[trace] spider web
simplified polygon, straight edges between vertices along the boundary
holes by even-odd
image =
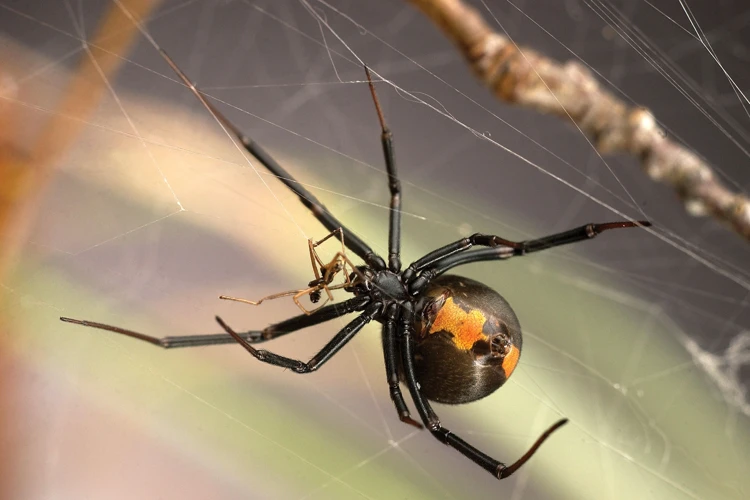
[[[670,191],[646,178],[631,157],[600,157],[578,130],[555,118],[500,104],[477,84],[454,49],[420,14],[403,2],[276,2],[173,0],[160,2],[141,25],[231,120],[277,156],[299,180],[381,255],[387,253],[387,188],[376,116],[364,82],[361,61],[379,74],[378,92],[394,139],[404,193],[403,260],[411,260],[440,245],[476,231],[517,239],[552,233],[593,221],[646,218],[655,222],[654,231],[614,231],[592,241],[501,263],[474,264],[457,271],[498,289],[514,307],[525,330],[524,354],[514,377],[494,396],[467,406],[436,408],[445,426],[500,460],[515,461],[544,429],[562,416],[570,419],[515,476],[499,482],[432,438],[399,423],[388,397],[376,324],[369,327],[320,371],[304,377],[257,363],[235,346],[165,352],[126,338],[59,323],[61,315],[109,323],[160,336],[217,332],[216,313],[238,329],[256,329],[299,312],[288,299],[256,307],[215,300],[221,294],[252,298],[303,286],[312,278],[306,241],[326,234],[290,192],[245,154],[172,73],[143,33],[137,33],[132,51],[116,52],[111,47],[134,26],[127,16],[99,36],[97,30],[112,13],[137,9],[136,2],[79,1],[39,2],[0,0],[4,67],[0,68],[0,119],[7,136],[29,149],[50,117],[82,131],[57,157],[55,174],[38,196],[33,220],[9,274],[1,279],[3,410],[7,498],[387,498],[747,498],[750,494],[750,404],[747,387],[750,355],[748,244],[711,220],[689,216]],[[746,94],[750,9],[740,1],[719,3],[582,0],[565,2],[476,2],[484,17],[515,41],[559,60],[580,59],[626,100],[651,108],[668,133],[716,165],[723,182],[740,192],[747,187],[750,109]],[[273,351],[307,360],[346,322],[338,320],[269,343]],[[103,87],[100,102],[91,113],[58,107],[77,74],[88,93]],[[91,74],[76,73],[80,60],[94,61]],[[123,64],[114,77],[105,72],[112,61]]]

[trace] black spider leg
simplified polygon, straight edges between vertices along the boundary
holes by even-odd
[[[257,330],[238,333],[242,338],[250,343],[260,343],[351,313],[362,309],[369,299],[365,297],[356,297],[341,303],[323,307],[313,315],[302,314],[278,323],[273,324],[262,330]],[[155,337],[119,327],[90,321],[61,317],[62,321],[117,333],[141,340],[166,349],[173,348],[184,348],[237,343],[235,338],[228,334],[210,334],[183,336]]]
[[[218,315],[216,319],[220,326],[258,360],[277,366],[290,369],[297,373],[309,373],[316,370],[334,355],[347,343],[368,323],[382,310],[382,303],[377,302],[368,305],[363,313],[350,322],[343,328],[315,355],[307,362],[286,357],[264,350],[259,350],[255,348],[239,334],[233,331]]]
[[[414,420],[411,416],[402,394],[398,372],[398,350],[396,344],[397,340],[396,335],[399,305],[395,303],[391,303],[388,307],[386,313],[386,319],[383,325],[382,337],[386,374],[389,386],[390,396],[401,421],[408,424],[421,429],[423,426]]]
[[[293,192],[297,195],[303,205],[330,231],[341,228],[344,233],[344,243],[346,247],[357,255],[375,270],[382,270],[386,268],[384,260],[373,251],[371,247],[345,226],[311,193],[306,189],[290,174],[274,160],[269,153],[257,143],[242,132],[209,102],[204,97],[197,89],[194,84],[167,54],[163,49],[159,49],[160,53],[176,74],[206,108],[239,140],[247,151],[257,158],[259,162]]]
[[[396,168],[395,157],[391,132],[387,126],[376,93],[369,69],[365,65],[365,70],[373,100],[381,127],[381,142],[388,176],[389,188],[391,196],[390,205],[389,236],[389,244],[388,267],[391,272],[398,273],[401,267],[400,252],[401,210],[401,187]]]
[[[404,272],[404,280],[410,282],[409,287],[410,293],[417,294],[435,277],[456,266],[477,261],[506,259],[515,256],[521,256],[531,253],[590,239],[607,230],[651,226],[650,221],[623,221],[597,224],[592,223],[569,230],[535,239],[516,242],[492,235],[478,233],[445,246],[427,254],[410,265]],[[466,253],[461,253],[475,246],[484,246],[489,248]],[[426,269],[416,279],[412,280],[416,272]]]
[[[509,476],[529,460],[545,440],[555,431],[567,422],[567,419],[561,419],[550,427],[538,438],[524,455],[511,465],[506,465],[482,452],[456,435],[446,428],[442,426],[438,417],[427,400],[420,393],[413,364],[414,351],[413,346],[413,306],[407,301],[401,308],[401,319],[399,323],[398,333],[402,341],[402,359],[406,382],[413,400],[422,420],[433,436],[443,443],[453,448],[492,474],[499,480]]]

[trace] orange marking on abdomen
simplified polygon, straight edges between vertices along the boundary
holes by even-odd
[[[453,298],[449,297],[438,312],[429,332],[430,334],[439,331],[447,331],[453,335],[453,341],[459,349],[466,350],[471,349],[475,342],[486,338],[482,331],[486,318],[482,312],[475,309],[467,312],[453,302]]]
[[[505,373],[506,379],[509,378],[518,363],[520,352],[514,345],[511,345],[509,350],[504,359],[502,363],[502,367]]]

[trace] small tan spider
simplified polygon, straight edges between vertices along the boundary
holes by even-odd
[[[348,287],[352,285],[351,274],[359,272],[347,256],[344,241],[344,234],[341,228],[337,228],[320,240],[316,242],[308,238],[308,245],[312,269],[316,278],[308,283],[308,288],[292,290],[269,295],[256,301],[223,295],[218,298],[234,301],[255,305],[259,305],[266,300],[271,300],[283,297],[292,296],[295,303],[305,314],[310,315],[334,299],[331,291]],[[341,250],[334,255],[330,262],[324,263],[318,254],[316,248],[333,236],[338,236],[341,243]],[[300,298],[309,294],[310,303],[319,304],[315,308],[308,309],[300,302]],[[343,271],[345,280],[339,284],[330,286],[337,274]],[[326,294],[325,300],[320,302],[323,290]]]

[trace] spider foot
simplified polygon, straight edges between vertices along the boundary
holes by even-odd
[[[403,414],[399,416],[399,417],[401,421],[402,422],[412,426],[420,430],[421,430],[425,427],[423,425],[415,420],[408,414],[404,415]]]
[[[567,423],[569,419],[565,418],[558,421],[545,431],[535,442],[523,456],[514,463],[509,466],[499,462],[495,471],[495,475],[498,479],[502,479],[508,477],[521,467],[525,463],[526,463],[548,437],[558,429]]]
[[[309,363],[304,363],[300,361],[285,357],[263,349],[259,350],[252,346],[248,340],[244,339],[218,316],[214,317],[219,325],[241,345],[247,351],[258,360],[267,363],[284,368],[290,369],[296,373],[308,373],[316,368]]]
[[[221,295],[220,294],[219,299],[239,302],[252,305],[259,305],[268,297],[265,297],[257,301],[254,301],[247,299],[233,297],[231,296]]]

